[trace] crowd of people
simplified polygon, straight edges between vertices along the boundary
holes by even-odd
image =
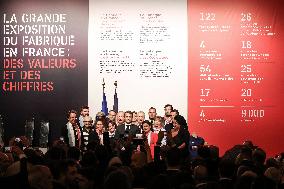
[[[146,142],[150,149],[151,160],[154,160],[154,147],[161,147],[166,145],[177,146],[185,157],[189,154],[188,147],[190,134],[189,134],[185,118],[179,114],[178,110],[173,109],[172,105],[168,104],[164,106],[165,116],[158,116],[155,108],[151,107],[148,113],[149,119],[146,119],[145,113],[142,111],[137,112],[129,111],[122,111],[116,112],[112,110],[108,112],[107,116],[102,112],[98,112],[94,121],[89,114],[89,106],[83,106],[80,111],[80,115],[77,122],[77,112],[74,110],[69,111],[67,117],[68,121],[67,124],[62,127],[61,138],[69,147],[77,147],[83,152],[87,150],[89,145],[110,145],[111,150],[119,152],[123,149],[125,149],[125,144],[129,139],[131,148],[137,148],[144,147]]]
[[[99,111],[94,119],[89,114],[89,106],[82,106],[79,116],[75,110],[70,110],[67,115],[67,124],[62,127],[61,137],[53,142],[45,153],[39,148],[31,147],[27,137],[13,137],[9,143],[9,147],[3,147],[0,153],[0,188],[64,189],[79,189],[145,188],[153,189],[158,188],[207,189],[279,189],[284,188],[284,152],[277,156],[268,158],[264,150],[256,146],[250,141],[246,141],[242,144],[233,146],[220,158],[218,152],[218,147],[207,145],[202,137],[188,131],[188,125],[184,117],[168,103],[164,108],[165,112],[163,116],[158,115],[154,107],[149,108],[147,120],[144,112],[122,111],[116,112],[112,110],[106,115]]]

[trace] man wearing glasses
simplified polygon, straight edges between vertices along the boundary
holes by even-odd
[[[92,118],[89,116],[85,116],[83,120],[84,125],[82,129],[82,150],[85,151],[87,150],[87,145],[90,143],[94,143],[98,144],[99,140],[99,138],[97,134],[93,129],[93,125],[92,127],[93,122]]]

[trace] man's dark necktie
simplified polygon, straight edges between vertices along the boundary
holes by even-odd
[[[130,125],[126,125],[126,131],[129,131],[130,129]]]

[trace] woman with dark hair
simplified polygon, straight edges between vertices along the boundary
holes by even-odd
[[[187,123],[184,117],[180,115],[176,115],[174,118],[175,121],[176,119],[176,121],[182,128],[187,130],[188,128]]]
[[[115,146],[115,140],[114,136],[115,138],[115,133],[117,126],[115,122],[116,121],[109,121],[108,124],[108,128],[109,142],[111,147],[114,148]]]
[[[110,121],[109,120],[108,125],[109,138],[114,138],[115,132],[117,126],[115,122],[114,121]]]
[[[101,121],[103,125],[104,130],[108,130],[108,123],[107,118],[104,112],[97,112],[96,116],[96,120],[94,121]],[[95,128],[96,130],[96,125]]]
[[[187,157],[189,154],[188,147],[189,143],[189,139],[190,135],[187,128],[187,123],[184,117],[180,115],[176,115],[173,120],[173,127],[171,130],[169,140],[170,140],[168,144],[173,147],[176,147],[181,150],[182,155],[183,157]]]
[[[155,146],[158,139],[158,135],[155,133],[151,131],[151,129],[152,125],[150,121],[146,120],[142,122],[143,132],[146,138],[148,144],[150,148],[151,158],[154,159],[154,146]]]

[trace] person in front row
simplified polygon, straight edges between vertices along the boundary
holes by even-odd
[[[85,116],[83,121],[84,125],[82,131],[82,145],[81,147],[83,151],[86,151],[87,149],[88,144],[93,143],[99,144],[99,138],[97,133],[93,130],[92,125],[93,122],[92,117],[88,116]]]
[[[161,116],[157,116],[155,120],[154,121],[153,128],[153,132],[158,134],[162,129],[163,131],[164,126],[163,125],[163,118]]]
[[[187,129],[187,123],[184,117],[180,115],[176,115],[173,120],[172,123],[173,123],[173,127],[169,135],[170,136],[168,139],[169,141],[167,142],[170,146],[175,147],[177,147],[179,150],[180,148],[181,153],[184,158],[188,156],[189,154],[188,146],[189,144],[190,135]]]
[[[139,133],[140,130],[139,130],[138,126],[137,126],[133,124],[132,123],[132,116],[133,116],[131,111],[126,111],[124,115],[124,117],[125,123],[123,124],[118,125],[116,130],[115,133],[115,139],[119,139],[121,136],[125,137],[123,136],[129,135],[133,137],[134,136]]]
[[[166,130],[164,129],[163,122],[163,118],[161,116],[157,116],[154,123],[153,128],[153,132],[157,134],[158,136],[157,146],[158,145],[166,145]]]
[[[99,141],[100,145],[104,145],[103,132],[104,134],[105,128],[102,120],[98,119],[99,120],[96,120],[94,125],[95,125],[96,132],[99,138]]]
[[[115,131],[117,127],[116,123],[114,121],[110,121],[108,124],[108,126],[109,138],[114,138],[115,134]]]
[[[158,139],[158,135],[155,133],[151,131],[151,127],[152,125],[150,121],[146,120],[142,123],[143,128],[143,132],[147,140],[148,144],[150,148],[151,155],[152,161],[154,158],[154,146],[155,146]]]
[[[75,147],[73,146],[80,148],[81,144],[81,139],[82,133],[81,128],[77,123],[76,119],[77,113],[75,110],[70,110],[67,115],[68,121],[66,125],[62,128],[61,135],[64,139],[64,142],[70,147]]]
[[[115,138],[115,133],[117,126],[115,122],[116,121],[110,121],[108,124],[108,128],[109,140],[111,147],[113,147],[114,149],[115,145],[115,140],[114,136]]]
[[[141,134],[143,130],[142,122],[143,123],[144,120],[145,122],[145,113],[143,111],[139,111],[137,114],[137,118],[138,116],[137,120],[138,124],[137,126],[139,127]]]

